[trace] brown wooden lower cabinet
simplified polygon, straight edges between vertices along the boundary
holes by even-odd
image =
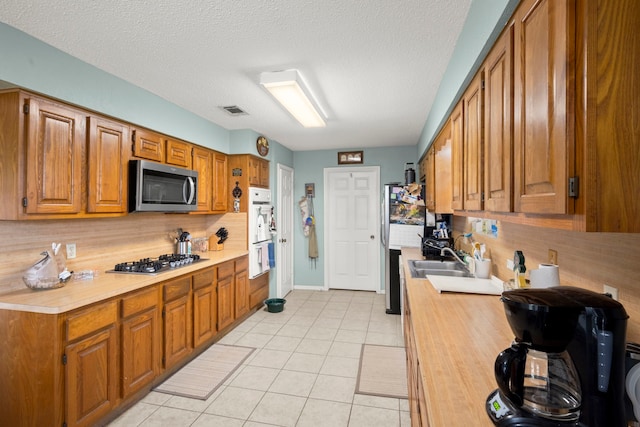
[[[214,337],[217,331],[217,303],[216,268],[212,267],[202,272],[197,273],[193,275],[193,343],[194,347],[198,347]]]
[[[234,270],[235,269],[233,261],[228,261],[218,266],[218,280],[217,284],[218,288],[218,330],[223,330],[234,322],[235,303]]]
[[[157,286],[153,286],[122,298],[121,303],[122,322],[121,327],[121,360],[122,374],[121,394],[122,398],[126,398],[134,394],[145,386],[149,384],[159,375],[161,367],[161,331],[159,308],[159,295]]]
[[[197,272],[156,284],[66,313],[50,314],[0,310],[0,336],[4,340],[0,349],[0,388],[4,393],[0,403],[1,424],[15,426],[87,426],[100,425],[114,417],[115,410],[122,405],[131,403],[171,374],[216,340],[217,330],[229,329],[234,322],[236,283],[245,283],[247,302],[252,288],[246,275],[246,255]]]
[[[164,284],[163,288],[164,298],[163,318],[164,336],[164,368],[169,369],[189,354],[193,348],[191,335],[192,327],[191,300],[191,276],[175,279]]]
[[[118,363],[117,304],[113,301],[91,308],[69,317],[66,323],[67,335],[67,343],[63,357],[63,362],[65,366],[66,396],[66,419],[67,425],[80,426],[92,426],[101,418],[105,416],[116,406],[118,398]]]
[[[424,389],[420,372],[420,363],[417,357],[416,345],[411,320],[411,310],[405,289],[404,298],[404,333],[407,361],[407,370],[409,409],[412,427],[418,427],[429,426]]]

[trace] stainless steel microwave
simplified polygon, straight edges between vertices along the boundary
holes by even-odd
[[[191,170],[144,160],[129,160],[129,212],[187,212],[197,210],[197,188],[198,172]]]

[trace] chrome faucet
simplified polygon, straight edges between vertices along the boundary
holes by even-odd
[[[442,247],[427,238],[425,241],[424,239],[424,244],[430,247],[435,249],[440,250],[441,261],[444,261],[444,257],[445,257],[447,252],[451,253],[456,260],[463,265],[466,270],[470,272],[468,264],[461,259],[454,250],[448,247]]]
[[[461,259],[456,253],[455,251],[448,247],[444,247],[443,249],[442,247],[440,254],[441,260],[443,260],[446,252],[448,251],[449,252],[453,255],[456,260],[464,266],[466,270],[470,270],[468,264]]]

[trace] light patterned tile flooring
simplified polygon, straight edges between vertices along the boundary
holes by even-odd
[[[360,352],[362,343],[404,346],[400,316],[385,314],[385,296],[370,292],[338,290],[322,291],[295,290],[286,296],[285,310],[279,314],[261,310],[252,315],[219,341],[223,344],[250,346],[257,349],[228,380],[205,401],[152,392],[110,424],[111,427],[192,426],[328,426],[333,427],[410,426],[408,400],[355,394]]]

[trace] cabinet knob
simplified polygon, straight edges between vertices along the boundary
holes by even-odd
[[[374,240],[375,238],[374,234],[373,236],[372,234],[370,237],[371,240]]]

